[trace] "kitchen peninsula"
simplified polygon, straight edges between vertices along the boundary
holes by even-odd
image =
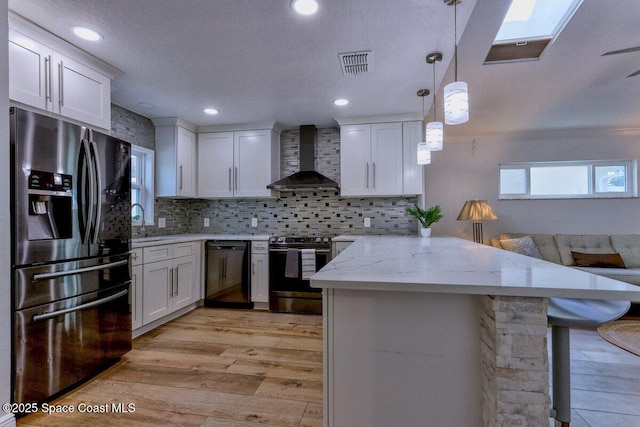
[[[325,372],[325,426],[448,426],[549,425],[549,368],[547,352],[547,310],[549,297],[640,301],[640,288],[603,277],[456,238],[382,237],[361,237],[310,279],[312,286],[323,288]]]

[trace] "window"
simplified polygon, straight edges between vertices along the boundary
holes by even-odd
[[[496,36],[485,63],[525,60],[534,60],[538,58],[546,47],[560,32],[580,5],[583,0],[512,0],[511,5]]]
[[[154,154],[153,150],[148,149],[134,145],[132,145],[131,164],[131,200],[132,204],[138,203],[144,207],[145,225],[153,225],[154,221]],[[142,225],[142,211],[136,205],[131,211],[133,225],[138,226]]]
[[[500,199],[541,199],[564,198],[586,198],[637,197],[637,160],[610,160],[606,161],[567,161],[500,164]]]

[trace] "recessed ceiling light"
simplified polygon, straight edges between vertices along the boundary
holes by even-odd
[[[335,105],[338,106],[344,106],[349,104],[349,101],[346,99],[336,99],[334,102]]]
[[[218,110],[217,110],[213,108],[208,108],[204,109],[205,114],[214,115],[218,114]]]
[[[291,7],[298,13],[302,15],[312,15],[318,11],[319,5],[316,0],[292,0]]]
[[[73,26],[72,29],[75,35],[85,40],[92,41],[98,41],[103,39],[103,36],[99,33],[95,31],[85,27],[79,26]]]

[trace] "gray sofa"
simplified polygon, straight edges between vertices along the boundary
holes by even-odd
[[[640,235],[582,235],[505,233],[501,235],[499,239],[491,239],[490,244],[501,249],[500,240],[512,239],[530,236],[544,260],[572,267],[614,279],[640,286]],[[581,267],[576,265],[572,252],[593,254],[609,254],[618,253],[624,262],[625,268]]]

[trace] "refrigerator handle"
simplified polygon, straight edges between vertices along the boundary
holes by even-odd
[[[66,276],[73,275],[81,274],[89,272],[103,270],[120,266],[128,264],[129,260],[125,259],[105,264],[100,264],[95,266],[79,268],[78,269],[58,271],[47,273],[34,274],[31,281],[37,281],[53,279]]]
[[[79,175],[78,182],[79,183],[77,191],[78,197],[78,212],[80,227],[81,239],[83,244],[88,244],[91,222],[91,218],[93,214],[92,209],[91,198],[92,198],[90,193],[87,200],[87,190],[91,191],[91,169],[89,160],[88,147],[86,140],[82,139],[81,144],[78,166]]]
[[[129,291],[128,289],[124,289],[124,290],[103,298],[84,304],[79,305],[74,307],[51,312],[47,312],[36,314],[32,316],[32,322],[49,319],[65,314],[86,309],[91,307],[98,306],[126,295]],[[124,283],[130,284],[131,280]]]
[[[92,131],[89,129],[90,145],[90,154],[93,166],[94,180],[93,179],[94,190],[95,215],[93,219],[92,230],[93,228],[93,235],[90,242],[95,244],[98,240],[99,229],[101,222],[102,207],[101,198],[101,188],[102,190],[101,173],[97,145],[92,137]]]

